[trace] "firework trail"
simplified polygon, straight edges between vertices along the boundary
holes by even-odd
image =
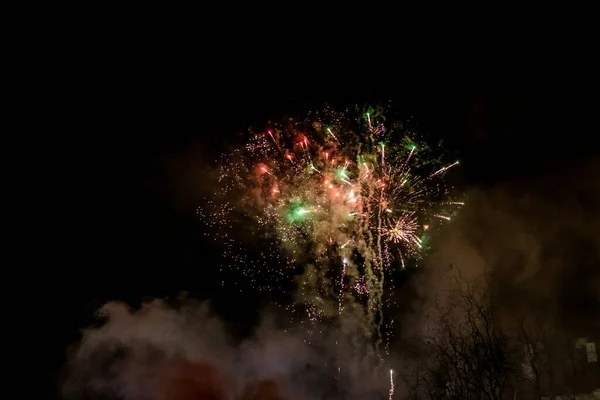
[[[210,225],[219,229],[214,239],[224,243],[231,265],[237,264],[244,275],[253,280],[262,273],[275,281],[303,271],[299,284],[298,302],[306,304],[309,315],[315,318],[341,316],[346,310],[345,304],[363,303],[368,334],[375,334],[380,342],[386,275],[390,274],[396,264],[404,268],[406,261],[421,258],[427,231],[437,221],[445,222],[462,203],[447,201],[443,179],[444,173],[459,162],[443,165],[432,158],[430,149],[420,142],[399,123],[387,124],[384,109],[361,112],[338,112],[327,108],[302,120],[290,119],[281,124],[271,124],[264,132],[252,133],[248,143],[225,157],[220,176],[219,200],[199,212]],[[234,239],[236,222],[255,240],[269,239],[269,250],[261,253],[262,263],[245,257],[242,246]]]
[[[393,370],[390,369],[390,383],[389,396],[389,400],[391,400],[393,399],[394,389]]]

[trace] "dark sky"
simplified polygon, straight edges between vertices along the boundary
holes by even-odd
[[[47,251],[54,267],[45,269],[40,279],[56,282],[43,296],[57,312],[44,321],[57,327],[48,338],[50,371],[61,364],[65,345],[76,338],[78,329],[91,321],[91,313],[105,301],[116,298],[135,301],[144,296],[171,296],[182,290],[214,300],[215,306],[232,320],[250,321],[261,300],[258,296],[221,291],[209,266],[215,252],[203,239],[192,201],[174,206],[170,173],[164,159],[176,159],[194,146],[201,148],[206,162],[217,155],[219,150],[250,124],[261,124],[269,118],[319,107],[326,101],[341,106],[392,99],[399,110],[412,114],[425,134],[445,139],[449,146],[459,152],[465,184],[487,186],[542,173],[556,165],[572,163],[596,153],[597,85],[574,70],[540,72],[531,67],[521,69],[514,65],[490,67],[489,63],[472,63],[467,67],[438,70],[430,67],[384,72],[339,70],[339,74],[308,72],[297,66],[286,74],[287,64],[258,59],[251,70],[244,69],[244,59],[220,67],[151,60],[120,65],[113,63],[79,74],[72,92],[74,107],[59,114],[74,136],[59,136],[60,149],[51,194],[56,219],[54,227],[41,230],[53,244]],[[245,304],[243,311],[229,303]]]

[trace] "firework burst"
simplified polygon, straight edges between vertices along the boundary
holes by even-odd
[[[202,214],[208,223],[221,228],[215,239],[226,243],[230,264],[240,267],[244,275],[256,278],[261,272],[273,281],[293,275],[289,269],[297,271],[310,263],[309,275],[300,280],[301,301],[319,310],[315,315],[342,314],[345,302],[362,297],[369,322],[373,324],[381,310],[385,276],[396,265],[404,267],[406,262],[420,258],[424,252],[426,231],[438,221],[448,220],[461,203],[446,201],[447,192],[442,179],[446,171],[459,162],[443,165],[431,158],[430,151],[399,123],[386,124],[384,110],[361,112],[338,112],[327,108],[302,120],[287,120],[282,124],[271,124],[264,132],[252,133],[247,144],[226,157],[221,169],[219,193],[221,200],[213,203],[213,208],[203,210]],[[262,251],[260,262],[243,257],[243,247],[234,238],[233,225],[243,220],[243,231],[255,240],[266,238],[268,251]],[[333,307],[326,306],[328,296],[332,298]]]

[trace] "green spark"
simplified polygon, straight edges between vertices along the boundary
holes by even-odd
[[[338,168],[336,171],[337,176],[342,180],[344,179],[348,179],[348,176],[345,170],[341,168]]]
[[[305,215],[309,213],[310,211],[301,203],[299,202],[295,202],[297,203],[292,204],[289,209],[287,213],[287,218],[290,223],[298,222],[303,220],[305,219]]]
[[[418,240],[418,246],[420,250],[425,250],[429,248],[429,235],[425,234],[423,234]]]
[[[416,151],[417,147],[415,143],[411,140],[410,139],[406,139],[406,142],[404,146],[405,148],[406,149],[410,151]]]

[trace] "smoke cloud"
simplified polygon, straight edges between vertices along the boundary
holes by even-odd
[[[543,178],[530,179],[485,190],[470,190],[467,195],[467,203],[456,220],[446,225],[435,240],[434,253],[429,257],[425,271],[414,284],[423,301],[419,306],[421,311],[433,306],[439,294],[452,285],[456,277],[466,281],[485,280],[498,305],[505,307],[512,312],[552,313],[577,332],[600,331],[600,239],[600,181],[597,176],[600,166],[597,161],[547,172]]]
[[[323,324],[314,324],[312,328],[281,326],[271,314],[266,315],[251,337],[237,344],[231,339],[219,318],[211,313],[208,304],[185,300],[180,307],[171,307],[161,300],[153,300],[136,311],[121,303],[107,303],[97,313],[106,321],[100,326],[86,329],[80,342],[74,347],[67,366],[68,375],[61,391],[67,399],[98,399],[111,398],[136,399],[294,399],[359,398],[369,393],[385,393],[388,382],[376,370],[364,351],[366,347],[352,342],[337,328],[328,328]]]

